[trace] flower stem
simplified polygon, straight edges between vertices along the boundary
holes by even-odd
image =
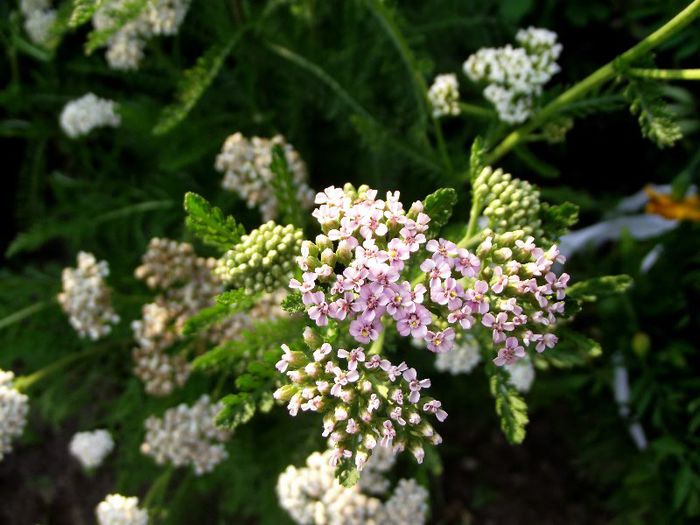
[[[54,304],[54,300],[47,300],[36,303],[0,319],[0,330],[24,319],[42,310],[52,304]]]
[[[491,165],[505,155],[519,143],[527,138],[530,133],[569,104],[581,98],[587,93],[612,79],[617,73],[620,66],[632,63],[673,36],[697,18],[700,14],[700,0],[694,0],[689,5],[668,22],[631,48],[600,68],[560,95],[538,112],[531,120],[508,135],[500,142],[487,157],[486,162]]]
[[[662,69],[640,68],[631,68],[626,71],[627,75],[634,77],[651,79],[674,80],[700,80],[700,69]]]
[[[16,378],[13,383],[15,388],[19,391],[25,392],[37,383],[54,373],[74,363],[99,354],[104,352],[114,346],[114,341],[110,344],[105,344],[93,347],[88,350],[81,352],[72,353],[29,375]]]
[[[160,474],[152,484],[147,493],[143,501],[144,508],[149,509],[160,503],[167,490],[170,480],[175,469],[173,467],[169,467]]]
[[[497,116],[492,110],[473,104],[466,103],[460,102],[459,105],[461,115],[465,115],[474,116],[480,118],[489,118]]]

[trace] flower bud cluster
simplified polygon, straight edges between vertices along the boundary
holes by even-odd
[[[71,138],[75,138],[89,134],[93,129],[101,127],[118,127],[121,123],[121,118],[117,111],[117,104],[113,101],[106,99],[100,98],[92,93],[88,93],[83,96],[68,103],[64,107],[60,116],[60,124],[65,134]]]
[[[78,268],[65,268],[62,273],[63,290],[58,296],[58,300],[63,310],[69,317],[70,324],[76,330],[80,336],[96,340],[109,334],[111,330],[111,324],[116,324],[119,320],[119,316],[114,312],[111,302],[111,291],[104,279],[110,274],[107,261],[97,261],[94,255],[80,251],[77,258]]]
[[[108,39],[106,57],[110,68],[118,70],[136,70],[144,55],[144,50],[148,40],[157,35],[173,36],[177,33],[188,11],[191,0],[150,0],[145,7],[135,19],[125,24]],[[128,0],[108,0],[101,3],[92,20],[94,28],[99,31],[110,30],[118,23],[119,16],[128,6]]]
[[[474,337],[468,334],[462,334],[461,339],[457,339],[454,346],[449,352],[439,353],[436,357],[435,366],[438,371],[450,373],[451,375],[466,374],[470,373],[481,361],[480,347]]]
[[[484,206],[483,215],[488,219],[490,228],[496,232],[501,233],[518,230],[522,230],[528,234],[540,238],[542,234],[541,219],[539,218],[540,206],[539,191],[528,182],[514,177],[500,169],[494,170],[487,166],[479,174],[476,178],[473,185],[474,197]]]
[[[21,435],[26,425],[29,408],[29,398],[15,389],[13,385],[14,373],[0,370],[0,462],[4,456],[12,451],[12,442]]]
[[[276,219],[278,215],[278,204],[273,185],[274,175],[271,169],[273,147],[279,146],[283,149],[288,168],[291,173],[298,203],[306,210],[312,206],[314,193],[308,185],[307,168],[297,151],[279,134],[270,139],[255,137],[248,139],[238,132],[227,138],[220,153],[216,159],[215,168],[225,174],[221,184],[224,189],[238,193],[247,203],[250,208],[259,207],[264,221]]]
[[[96,513],[98,525],[148,525],[148,515],[147,511],[138,507],[138,498],[134,497],[127,497],[117,494],[110,494],[96,507]]]
[[[531,359],[526,356],[525,358],[521,359],[514,363],[505,366],[505,368],[509,374],[509,383],[517,390],[522,393],[526,393],[530,391],[535,378],[535,370]]]
[[[557,43],[556,34],[548,30],[531,27],[519,31],[516,36],[516,40],[522,47],[513,48],[510,44],[500,48],[483,48],[468,58],[463,65],[464,72],[472,81],[486,84],[483,95],[494,104],[501,120],[511,124],[523,123],[533,111],[536,98],[541,95],[543,87],[560,69],[556,62],[562,50],[561,44]]]
[[[493,342],[499,349],[494,362],[497,366],[513,363],[525,356],[524,347],[533,346],[538,353],[554,347],[559,339],[551,331],[558,319],[564,315],[564,301],[570,275],[564,273],[558,276],[552,271],[554,263],[565,261],[555,244],[546,251],[537,247],[532,236],[528,236],[521,230],[494,236],[490,230],[484,230],[484,239],[473,254],[444,239],[428,241],[427,249],[434,254],[421,264],[421,269],[428,275],[431,304],[440,308],[433,310],[441,320],[446,320],[448,324],[468,330],[480,325],[491,331]],[[452,348],[455,335],[455,330],[451,327],[439,332],[427,332],[428,349],[436,352],[446,352]]]
[[[351,488],[344,487],[334,478],[334,470],[328,463],[333,452],[327,451],[323,454],[316,452],[308,457],[305,466],[300,468],[290,466],[279,476],[277,486],[278,499],[281,505],[295,522],[301,525],[423,525],[427,518],[428,491],[412,480],[402,479],[389,499],[385,502],[368,494],[366,478],[374,461],[374,456],[368,463],[360,478],[360,482]],[[391,483],[382,475],[388,468],[375,475],[382,480],[383,494]],[[377,456],[383,448],[377,447]]]
[[[24,28],[31,41],[35,44],[42,45],[48,44],[51,37],[51,32],[54,26],[58,12],[52,8],[50,0],[20,0],[20,10],[24,18]]]
[[[388,192],[386,200],[377,199],[377,191],[364,186],[356,190],[348,184],[345,189],[330,187],[316,196],[316,203],[321,205],[311,213],[319,222],[324,234],[317,237],[315,242],[304,241],[297,263],[303,272],[302,280],[292,279],[289,286],[300,291],[310,318],[319,326],[326,326],[329,318],[349,323],[349,333],[357,342],[365,344],[377,339],[387,323],[395,321],[402,335],[408,335],[409,328],[418,338],[426,335],[423,329],[432,319],[430,312],[422,305],[425,288],[422,284],[413,287],[409,281],[401,279],[401,273],[409,260],[425,242],[430,217],[423,212],[421,201],[414,202],[408,214],[404,211],[398,192]]]
[[[114,448],[114,442],[109,432],[103,429],[77,433],[73,436],[69,445],[69,451],[81,464],[85,468],[92,469],[100,466],[105,458]]]
[[[222,461],[228,457],[224,444],[230,437],[230,432],[217,427],[214,422],[215,417],[224,405],[220,403],[212,403],[207,395],[203,395],[192,407],[182,404],[165,412],[162,418],[150,417],[145,421],[146,435],[141,447],[142,453],[153,458],[157,464],[162,465],[169,463],[176,467],[191,466],[197,476],[210,472]]]
[[[216,275],[224,282],[235,288],[244,288],[248,294],[264,292],[272,292],[286,285],[294,267],[294,257],[299,254],[303,236],[302,230],[290,225],[282,226],[269,221],[250,233],[241,237],[240,242],[219,260],[215,270]]]
[[[201,309],[212,305],[215,296],[223,291],[223,286],[212,273],[217,259],[197,257],[190,244],[155,237],[150,242],[141,264],[135,271],[136,277],[145,281],[150,288],[163,291],[153,302],[142,305],[142,319],[132,322],[132,328],[137,345],[133,352],[135,365],[134,372],[144,383],[147,392],[152,395],[167,395],[185,383],[190,373],[190,367],[182,355],[167,353],[167,350],[182,339],[181,330],[187,320]]]
[[[455,116],[460,114],[459,99],[459,86],[456,74],[442,74],[435,77],[434,81],[428,92],[428,98],[432,108],[432,113],[435,118],[450,115]]]
[[[442,422],[447,416],[440,402],[426,395],[425,391],[431,384],[429,379],[418,379],[415,368],[409,368],[405,362],[395,365],[377,355],[367,355],[363,347],[334,350],[329,343],[319,344],[321,336],[308,327],[304,335],[308,348],[293,350],[286,345],[282,346],[284,353],[275,368],[289,378],[290,383],[279,388],[274,394],[275,399],[287,402],[290,415],[296,416],[300,410],[323,413],[323,436],[328,437],[332,452],[330,456],[331,465],[335,467],[340,461],[351,460],[361,472],[376,445],[392,447],[396,452],[409,449],[419,463],[424,459],[424,443],[439,444],[442,440],[428,421],[428,416],[432,415]]]

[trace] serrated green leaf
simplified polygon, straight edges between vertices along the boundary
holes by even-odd
[[[175,96],[175,102],[163,109],[153,130],[154,134],[159,135],[166,134],[181,122],[190,112],[219,73],[226,59],[242,34],[240,30],[231,40],[224,44],[215,44],[199,57],[193,67],[184,71]]]
[[[279,218],[282,224],[291,224],[297,227],[303,227],[303,219],[302,208],[297,199],[293,175],[290,170],[287,161],[284,150],[279,144],[275,144],[272,149],[272,160],[270,165],[270,169],[274,176],[271,181],[278,207]]]
[[[641,79],[629,79],[628,85],[623,94],[630,104],[630,111],[637,116],[643,136],[654,142],[659,148],[663,148],[672,146],[683,137],[682,133],[675,116],[664,99],[659,83],[653,80]]]
[[[231,430],[242,424],[247,423],[255,415],[256,409],[256,402],[253,396],[247,393],[239,393],[226,396],[220,400],[225,406],[217,415],[214,422],[219,426],[225,427]]]
[[[73,0],[72,9],[68,23],[68,27],[75,28],[89,21],[104,2],[104,0]]]
[[[424,206],[424,211],[431,219],[428,230],[425,234],[429,237],[433,237],[437,235],[442,227],[447,224],[452,214],[453,208],[457,201],[457,196],[456,191],[452,188],[441,188],[436,191],[425,198],[423,202]]]
[[[249,308],[254,302],[254,296],[248,295],[244,289],[234,289],[223,292],[214,298],[218,304],[225,305],[232,309],[232,311],[240,311]]]
[[[558,205],[552,205],[542,202],[539,215],[541,220],[545,238],[554,241],[558,240],[561,236],[567,233],[571,227],[578,222],[579,206],[568,201]]]
[[[469,181],[472,183],[486,165],[485,157],[487,152],[482,136],[477,136],[473,141],[470,153],[469,174]]]
[[[283,310],[289,313],[299,313],[305,311],[305,305],[303,304],[302,295],[300,292],[295,291],[290,293],[289,293],[287,297],[282,301],[281,306]]]
[[[586,302],[593,302],[602,297],[623,293],[630,288],[633,283],[632,278],[628,275],[623,274],[621,275],[612,275],[593,278],[577,282],[567,288],[567,296],[573,299]]]
[[[188,215],[186,222],[188,228],[204,242],[219,249],[223,252],[233,247],[245,233],[245,229],[230,216],[225,217],[219,208],[211,205],[206,199],[192,192],[185,194],[184,207]]]
[[[555,368],[567,369],[588,364],[592,360],[602,355],[602,348],[600,343],[573,330],[566,328],[561,328],[556,332],[559,338],[559,342],[555,348],[537,355],[538,365],[545,367],[551,366]]]
[[[359,482],[360,473],[351,460],[345,458],[341,460],[336,468],[335,475],[341,485],[347,488],[351,488]]]
[[[125,2],[108,6],[109,11],[109,15],[112,21],[111,26],[101,29],[96,29],[90,32],[85,46],[85,53],[89,55],[99,48],[108,44],[109,40],[121,30],[124,26],[137,18],[148,5],[148,0],[123,0]]]
[[[510,384],[508,374],[504,369],[489,363],[485,368],[486,373],[490,376],[489,381],[490,389],[491,393],[495,400],[495,406],[496,412],[500,419],[501,428],[508,441],[512,444],[520,444],[525,439],[526,433],[526,426],[529,421],[527,413],[527,405],[516,389]]]
[[[216,305],[202,309],[187,320],[184,325],[182,331],[183,335],[194,335],[206,328],[226,318],[229,314],[229,309],[226,305],[216,304]]]

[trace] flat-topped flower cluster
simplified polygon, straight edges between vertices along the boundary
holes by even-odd
[[[27,417],[29,410],[29,398],[13,387],[14,373],[0,369],[0,462],[4,456],[12,451],[12,444],[14,440],[20,436],[23,432],[27,422]]]

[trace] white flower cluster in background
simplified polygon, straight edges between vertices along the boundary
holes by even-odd
[[[272,184],[274,177],[271,167],[273,147],[278,145],[283,149],[288,168],[295,186],[297,200],[304,209],[309,209],[313,205],[315,193],[307,184],[308,176],[306,166],[297,151],[281,135],[277,135],[270,139],[257,137],[249,139],[238,132],[227,138],[220,153],[216,158],[215,169],[225,174],[221,184],[224,189],[238,193],[246,202],[250,208],[259,207],[264,221],[274,220],[278,214],[278,204]]]
[[[477,341],[471,336],[465,334],[461,340],[448,352],[437,354],[435,364],[436,369],[442,372],[447,372],[453,375],[464,374],[470,373],[481,361],[480,348]]]
[[[51,32],[55,22],[57,14],[56,10],[52,8],[50,0],[20,0],[20,10],[24,17],[24,28],[31,41],[35,44],[44,45],[48,44],[51,37]]]
[[[115,34],[111,36],[107,43],[106,58],[110,67],[117,70],[136,70],[144,55],[144,50],[149,38],[160,35],[171,36],[177,33],[188,11],[191,0],[152,0],[147,2],[143,10],[132,20],[121,26]],[[126,0],[107,0],[96,12],[92,20],[94,28],[99,31],[109,30],[115,27],[123,15],[127,2]]]
[[[207,395],[203,395],[192,407],[182,404],[165,412],[162,418],[151,416],[145,421],[146,435],[141,447],[142,453],[153,458],[159,466],[169,463],[176,467],[191,466],[197,476],[211,471],[228,456],[224,444],[230,437],[230,432],[215,425],[214,418],[223,407],[221,403],[212,403]]]
[[[463,65],[464,72],[472,81],[487,84],[483,92],[484,97],[494,104],[501,120],[506,123],[513,124],[524,122],[533,111],[536,98],[541,95],[543,87],[560,69],[556,62],[562,50],[561,44],[557,43],[557,34],[548,30],[532,27],[518,31],[516,41],[523,47],[514,47],[509,44],[500,48],[483,48],[468,58]]]
[[[521,393],[526,393],[530,391],[535,378],[535,370],[532,361],[528,356],[514,363],[505,366],[506,369],[510,376],[509,383]]]
[[[98,97],[92,93],[88,93],[83,96],[68,103],[64,107],[60,116],[60,124],[65,134],[71,138],[75,138],[89,134],[93,129],[101,127],[118,127],[121,123],[121,118],[117,111],[117,104],[113,101]]]
[[[114,442],[109,432],[103,429],[99,429],[94,431],[78,432],[73,436],[69,445],[69,452],[81,463],[83,467],[89,469],[99,467],[102,463],[104,459],[114,448]]]
[[[361,474],[360,482],[351,488],[344,487],[335,479],[333,467],[328,464],[332,451],[316,452],[309,456],[304,467],[289,466],[278,478],[277,491],[280,504],[297,524],[304,525],[421,525],[426,522],[428,509],[428,491],[413,480],[401,479],[392,495],[385,501],[367,494],[383,495],[388,491],[390,483],[382,475],[393,466],[394,459],[392,451],[378,446]]]
[[[112,324],[119,322],[119,316],[114,312],[111,302],[111,291],[104,279],[110,274],[107,261],[98,262],[93,254],[80,251],[77,258],[78,268],[64,268],[62,275],[63,290],[58,296],[58,300],[63,310],[69,317],[70,323],[81,337],[88,337],[93,341],[110,334]]]
[[[29,397],[17,391],[13,386],[14,373],[7,371],[0,370],[0,462],[4,456],[12,451],[12,441],[21,435],[25,427],[29,408]]]
[[[449,115],[454,116],[459,115],[460,111],[459,102],[459,86],[456,74],[442,74],[435,77],[434,81],[428,92],[428,96],[432,109],[433,116],[437,118]]]
[[[99,525],[148,525],[148,515],[147,511],[138,507],[138,498],[134,497],[127,497],[117,494],[110,494],[102,502],[97,505],[96,512],[97,520]]]

